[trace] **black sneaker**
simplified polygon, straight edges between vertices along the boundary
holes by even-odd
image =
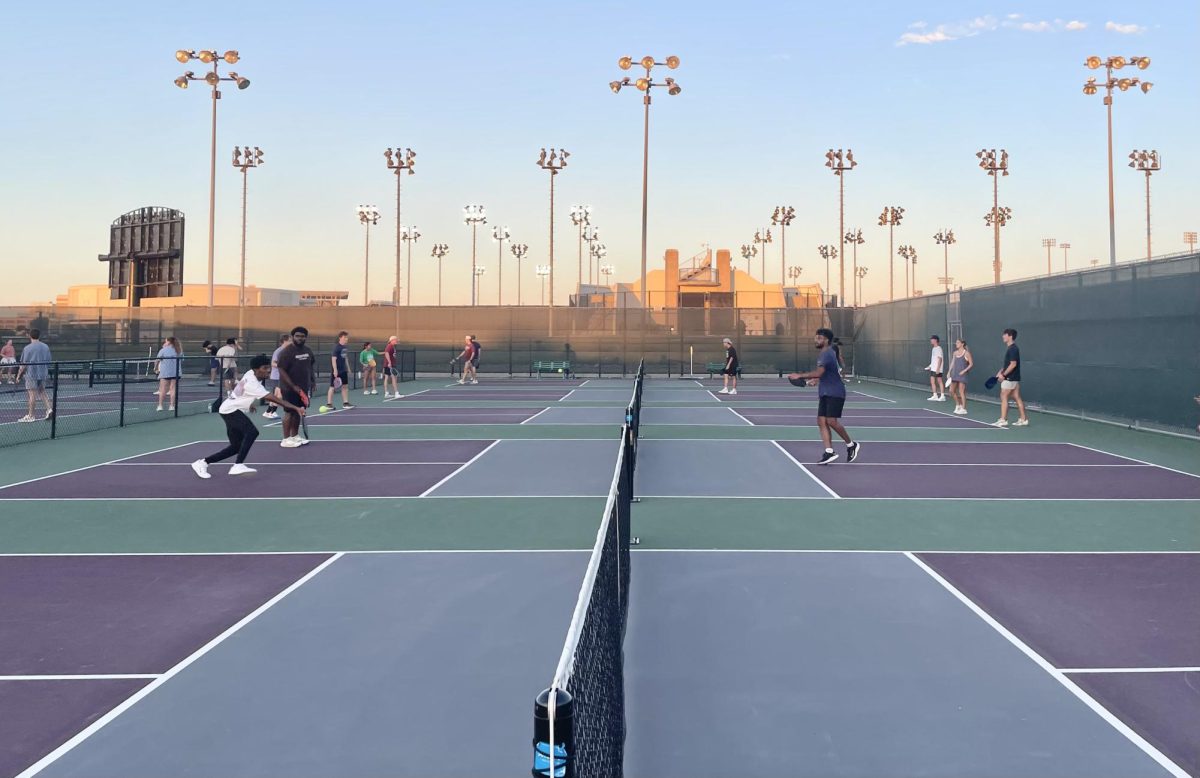
[[[839,456],[834,452],[828,451],[823,453],[817,464],[824,465],[831,463],[837,460]]]
[[[848,463],[854,462],[860,453],[861,447],[860,443],[855,442],[847,445],[847,459]]]
[[[356,406],[350,403],[345,403],[342,407],[343,410],[348,409],[352,409]]]

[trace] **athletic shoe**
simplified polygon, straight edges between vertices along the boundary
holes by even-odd
[[[363,392],[364,395],[369,395],[371,394],[370,390],[366,389],[364,389]]]
[[[353,404],[346,402],[348,403],[344,403],[342,409],[344,410],[348,409],[352,409],[357,406],[354,406]]]
[[[162,406],[158,406],[156,409],[156,412],[161,412],[164,410]]]
[[[830,451],[825,451],[822,455],[817,464],[822,465],[826,465],[833,462],[838,459],[838,455],[834,452]]]
[[[33,422],[37,420],[31,415],[27,415],[17,420],[18,422],[23,423]]]
[[[470,381],[470,384],[475,385],[479,384],[479,381],[476,379],[474,379]]]
[[[727,388],[723,388],[716,393],[723,394],[729,394],[730,390],[726,387]]]
[[[214,386],[217,385],[213,382],[209,382],[208,381],[207,386]]]
[[[196,474],[196,475],[202,479],[208,479],[212,477],[209,472],[207,463],[203,459],[195,461],[191,464],[191,468]]]
[[[54,412],[51,408],[51,410],[47,410],[44,416],[44,420],[50,420],[54,416]]]
[[[847,445],[847,462],[850,463],[854,462],[857,458],[861,450],[861,444],[857,442]]]
[[[298,440],[301,446],[310,444],[310,440],[302,436],[298,436]]]
[[[281,439],[280,446],[286,448],[296,448],[302,445],[298,436]]]
[[[727,393],[730,395],[737,395],[737,393],[738,393],[736,389],[732,389]]]
[[[941,402],[945,402],[947,398],[943,395],[939,395],[936,401]]]
[[[265,419],[269,419],[273,420],[278,418],[278,415],[271,411],[265,411],[262,416]]]
[[[1012,426],[1016,427],[1020,427],[1029,426],[1029,422],[1028,419],[1020,419],[1014,422]]]
[[[934,394],[927,398],[927,401],[937,401],[938,397],[936,394]]]
[[[384,395],[384,399],[390,399],[393,395],[389,392],[385,391]]]
[[[962,406],[958,406],[953,413],[956,415],[967,415],[968,412],[966,408]]]
[[[460,385],[464,385],[467,383],[465,379],[460,379],[457,383]]]
[[[377,395],[378,393],[376,389],[372,389],[370,392],[371,395]]]
[[[1008,427],[1009,423],[1004,419],[1000,419],[992,424],[992,426],[1004,428],[1002,427]]]
[[[250,474],[258,471],[243,464],[234,464],[227,473],[232,476],[244,474]]]
[[[170,406],[168,409],[169,412],[174,412],[175,410],[175,406]]]

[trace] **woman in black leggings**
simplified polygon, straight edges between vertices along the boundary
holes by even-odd
[[[243,463],[260,432],[250,417],[258,400],[270,396],[269,402],[296,413],[303,414],[303,410],[274,395],[270,395],[263,382],[270,375],[271,359],[264,355],[258,355],[251,362],[251,370],[245,373],[219,408],[219,413],[226,426],[228,445],[216,453],[192,463],[191,468],[202,479],[210,478],[209,465],[236,456],[235,463],[229,470],[230,476],[257,472]]]

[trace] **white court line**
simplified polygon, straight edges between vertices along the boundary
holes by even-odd
[[[563,402],[573,394],[575,393],[576,389],[571,389],[568,393],[557,400],[557,402]]]
[[[393,397],[385,398],[382,402],[386,403],[394,401],[398,399],[403,399],[423,394],[429,391],[434,387],[429,388],[408,394],[405,394],[399,397]]]
[[[865,461],[857,463],[862,465],[877,466],[922,467],[961,467],[965,466],[994,467],[1014,467],[1041,468],[1045,467],[1068,468],[1119,467],[1126,468],[1142,468],[1155,466],[1134,463],[1126,464],[1078,463],[1074,464],[1042,463],[1009,463],[943,462],[873,462]]]
[[[793,455],[780,445],[778,441],[771,440],[771,443],[780,451],[807,476],[819,485],[831,496],[836,499],[841,499],[843,498],[806,468]]]
[[[590,383],[591,379],[587,379],[582,382],[577,388],[581,388],[589,383]]]
[[[27,484],[47,479],[76,473],[112,464],[116,464],[127,460],[173,450],[194,444],[201,441],[192,441],[172,446],[97,463],[90,465],[21,481],[0,486],[0,491],[13,487]]]
[[[523,421],[519,422],[520,425],[524,425],[551,409],[547,407],[527,418]]]
[[[702,388],[705,388],[704,384],[699,380],[697,379],[690,379],[692,380],[699,386]]]
[[[1200,478],[1200,475],[1157,464],[1143,460],[1118,454],[1076,443],[1064,443],[1067,445],[1095,452],[1137,463],[1144,465],[1148,465],[1194,478]]]
[[[1171,774],[1180,778],[1188,778],[1187,773],[1099,703],[1056,668],[938,573],[911,552],[905,552],[905,556],[997,632],[1114,728]]]
[[[308,466],[347,467],[364,466],[447,465],[462,465],[463,461],[352,461],[330,462],[252,462],[253,467],[269,467],[278,466],[285,467]],[[119,467],[170,466],[177,467],[190,466],[192,463],[178,462],[121,462],[111,465]],[[210,465],[210,467],[220,467],[227,463],[221,462]]]
[[[430,487],[417,497],[427,497],[433,491],[466,469],[494,447],[502,441],[498,439],[493,441],[476,455],[449,474]]]
[[[920,408],[917,410],[921,410],[936,414],[950,418],[961,419],[972,422],[979,425],[992,427],[993,425],[987,422],[973,419],[966,415],[955,415],[951,413],[936,410],[928,408]]]
[[[744,421],[750,426],[757,426],[756,424],[746,417],[730,406],[724,406],[732,413],[736,416]]]
[[[68,681],[91,680],[121,680],[154,679],[158,678],[159,674],[86,674],[84,675],[10,675],[6,676],[0,675],[0,681],[56,681],[61,680]]]
[[[590,553],[592,549],[580,547],[552,549],[414,549],[328,550],[198,551],[136,552],[0,552],[0,558],[147,557],[179,556],[194,557],[223,556],[272,556],[341,554],[345,556],[427,554],[551,554]],[[1070,551],[1018,551],[943,550],[850,549],[722,548],[652,548],[641,547],[630,549],[634,553],[755,554],[883,554],[894,555],[907,554],[998,555],[1020,556],[1043,555],[1087,555],[1091,556],[1144,555],[1198,555],[1200,551],[1162,550],[1156,551],[1120,551],[1098,550]],[[1088,672],[1085,668],[1059,672]],[[824,499],[820,498],[793,498],[798,499]]]
[[[1136,673],[1155,673],[1200,672],[1200,666],[1183,666],[1181,667],[1138,667],[1116,668],[1059,668],[1059,672],[1066,674],[1113,674]]]
[[[338,552],[319,565],[177,664],[135,693],[127,699],[19,774],[16,778],[31,778],[55,762],[127,710],[237,632],[256,618],[342,557]]]

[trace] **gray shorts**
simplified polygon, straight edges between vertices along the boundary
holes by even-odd
[[[26,389],[32,391],[45,391],[48,378],[34,378],[28,375],[27,374],[24,378]]]

